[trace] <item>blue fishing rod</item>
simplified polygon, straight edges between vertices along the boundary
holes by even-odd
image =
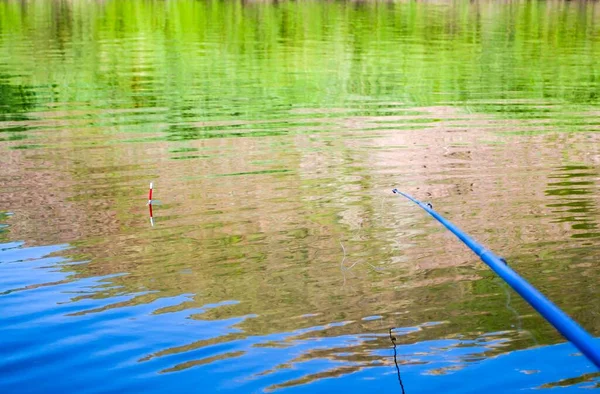
[[[408,195],[393,188],[393,193],[403,196],[416,204],[432,216],[456,236],[499,276],[522,297],[541,315],[551,324],[568,340],[576,347],[600,370],[600,347],[595,338],[591,335],[559,308],[550,301],[539,291],[509,267],[504,259],[496,255],[462,231],[452,223],[433,210],[432,205],[423,203]]]

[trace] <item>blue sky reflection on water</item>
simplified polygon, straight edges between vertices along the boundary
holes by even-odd
[[[0,288],[2,292],[2,314],[0,322],[5,340],[1,348],[2,392],[105,392],[109,391],[178,392],[260,392],[264,389],[285,392],[338,392],[393,392],[398,383],[392,357],[393,351],[385,329],[366,334],[327,336],[328,329],[354,323],[348,321],[261,336],[246,336],[239,324],[253,315],[220,320],[202,320],[204,311],[238,303],[232,300],[197,308],[176,310],[191,297],[187,295],[161,299],[148,304],[125,305],[138,293],[98,299],[95,295],[112,287],[111,277],[76,277],[70,269],[72,264],[84,264],[53,255],[70,247],[66,245],[27,247],[22,242],[0,243]],[[555,390],[571,392],[596,386],[595,379],[561,387],[560,381],[579,376],[598,376],[592,365],[568,343],[507,352],[488,358],[486,352],[504,347],[506,332],[487,333],[474,340],[442,339],[398,344],[398,357],[401,374],[407,392],[480,392],[493,387],[500,392],[520,391],[525,385],[533,388],[555,383]],[[375,343],[371,350],[372,360],[353,362],[330,356],[335,353],[346,356],[365,343]],[[394,328],[394,335],[402,342],[409,342],[411,334],[444,322],[430,322],[420,326]],[[325,358],[317,356],[323,349],[336,351]],[[64,374],[65,367],[78,372]],[[559,364],[548,360],[566,360]]]

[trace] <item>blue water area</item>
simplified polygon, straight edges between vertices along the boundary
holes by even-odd
[[[152,302],[138,303],[132,301],[145,294],[130,294],[123,292],[113,282],[115,276],[80,276],[72,267],[88,262],[71,261],[59,255],[70,245],[28,246],[22,242],[0,243],[0,393],[10,393],[211,392],[249,393],[271,391],[296,393],[367,392],[400,392],[392,343],[384,330],[356,335],[328,335],[328,330],[351,323],[344,321],[292,331],[256,336],[246,335],[238,324],[257,316],[249,315],[226,319],[203,319],[203,313],[235,304],[237,300],[227,300],[197,308],[182,307],[190,295],[160,298]],[[525,389],[552,388],[552,392],[579,392],[583,389],[599,387],[600,380],[593,366],[568,343],[505,352],[489,357],[489,351],[503,347],[503,333],[488,333],[474,340],[443,338],[412,343],[403,342],[404,337],[440,323],[430,322],[411,327],[394,328],[393,333],[398,340],[397,361],[406,393],[440,393],[521,392]],[[350,363],[344,353],[368,343],[375,344],[369,360],[359,359]],[[318,351],[336,349],[341,357],[320,356]],[[377,320],[379,316],[369,316],[365,320]]]

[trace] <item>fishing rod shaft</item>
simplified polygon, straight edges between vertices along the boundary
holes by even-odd
[[[443,225],[466,245],[485,263],[552,325],[568,340],[576,347],[600,370],[600,347],[597,343],[596,339],[528,282],[507,265],[506,261],[489,250],[465,233],[452,223],[433,210],[431,206],[423,203],[407,194],[393,188],[393,193],[403,196],[419,206]]]

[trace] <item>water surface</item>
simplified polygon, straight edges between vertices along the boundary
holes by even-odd
[[[389,329],[396,338],[398,363],[406,393],[474,392],[510,392],[533,389],[575,392],[600,385],[595,368],[465,248],[422,211],[390,192],[396,187],[433,204],[434,208],[500,255],[594,335],[599,335],[600,165],[600,10],[596,2],[415,2],[67,1],[7,1],[0,2],[0,333],[0,392],[400,392]],[[146,204],[149,182],[155,186],[152,226]]]

